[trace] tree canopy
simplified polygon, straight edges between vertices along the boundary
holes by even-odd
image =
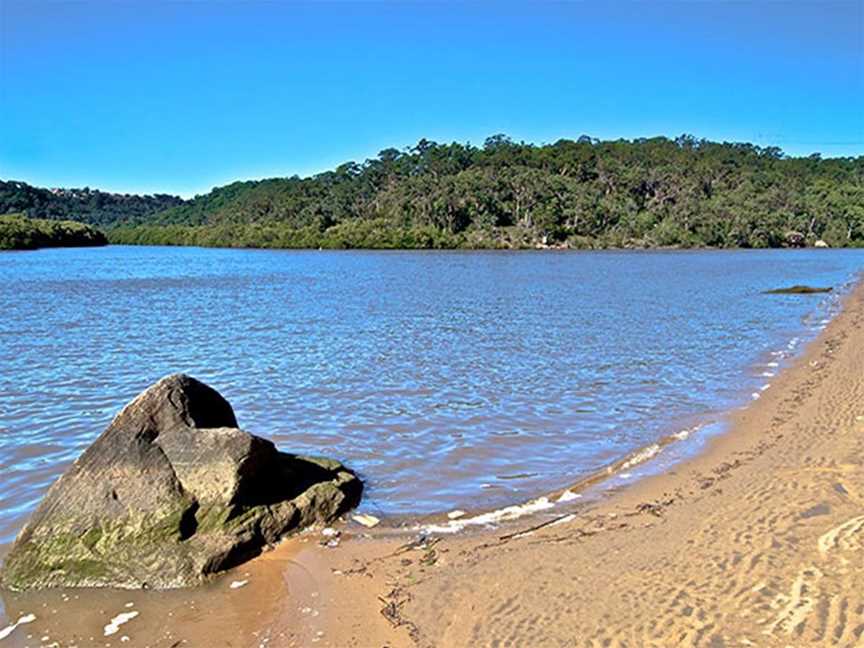
[[[403,151],[391,148],[362,163],[350,162],[309,178],[291,177],[232,183],[144,216],[117,216],[96,220],[84,213],[76,219],[112,227],[108,236],[115,242],[212,245],[247,247],[720,247],[769,247],[811,245],[821,239],[833,246],[864,245],[864,158],[786,157],[779,148],[740,143],[718,143],[689,137],[602,141],[585,136],[544,145],[517,143],[501,134],[488,137],[481,147],[458,143],[440,144],[424,139]]]
[[[130,224],[142,222],[158,212],[183,203],[182,198],[165,194],[160,194],[149,196],[109,193],[86,187],[82,189],[47,189],[34,187],[22,182],[0,180],[0,214],[19,212],[33,218],[76,221],[98,226],[110,226],[122,223]]]
[[[104,234],[90,226],[78,222],[36,219],[32,219],[23,214],[7,214],[0,217],[0,250],[29,250],[46,247],[74,247],[107,245],[107,240]]]

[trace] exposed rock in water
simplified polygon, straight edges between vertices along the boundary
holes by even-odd
[[[833,289],[830,287],[813,287],[801,285],[795,285],[795,286],[784,288],[765,291],[765,294],[807,294],[830,293]]]
[[[171,588],[195,585],[260,553],[262,549],[293,531],[312,524],[329,522],[359,503],[363,483],[338,461],[297,456],[279,452],[271,442],[238,429],[233,409],[213,388],[185,375],[172,375],[151,386],[124,408],[102,434],[52,487],[17,539],[6,560],[0,583],[5,587],[18,590],[60,586],[144,588]]]

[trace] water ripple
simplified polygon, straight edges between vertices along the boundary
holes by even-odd
[[[826,324],[837,298],[765,296],[761,290],[799,283],[841,286],[861,267],[864,253],[856,251],[653,253],[458,253],[294,252],[110,247],[102,249],[54,250],[0,256],[0,514],[0,542],[9,541],[50,484],[104,428],[123,404],[162,375],[183,370],[212,384],[233,403],[242,426],[291,451],[330,454],[349,461],[370,483],[366,505],[383,514],[425,513],[461,507],[506,505],[563,485],[662,436],[749,400],[791,354]]]

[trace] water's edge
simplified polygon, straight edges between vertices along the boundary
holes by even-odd
[[[474,530],[494,529],[500,524],[533,517],[553,518],[555,522],[571,520],[577,511],[621,489],[637,485],[641,480],[664,473],[708,451],[711,441],[721,435],[732,432],[731,416],[753,405],[772,384],[766,380],[756,392],[741,391],[740,402],[725,410],[697,415],[695,424],[670,433],[588,473],[564,487],[548,491],[526,500],[495,509],[458,509],[421,516],[390,516],[381,520],[382,526],[378,533],[385,535],[395,534],[446,535]],[[767,368],[761,375],[772,379],[791,369],[796,361],[814,344],[825,329],[843,310],[844,304],[854,291],[864,289],[864,270],[832,292],[827,304],[818,304],[807,317],[817,323],[791,338],[785,348],[764,352],[772,360],[755,362],[746,369]]]
[[[344,254],[110,248],[99,250],[40,251],[31,263],[0,263],[11,311],[0,333],[9,350],[0,382],[0,466],[6,473],[7,492],[0,495],[2,541],[8,541],[52,481],[91,441],[111,412],[155,378],[181,370],[208,382],[229,398],[244,428],[267,437],[288,451],[310,454],[326,451],[357,470],[369,487],[360,509],[401,527],[462,508],[497,511],[567,486],[583,489],[610,476],[624,485],[675,455],[687,456],[723,429],[725,412],[759,396],[767,381],[830,317],[812,297],[758,296],[762,289],[829,277],[831,285],[841,286],[860,259],[844,253],[584,253],[551,255],[446,253]]]

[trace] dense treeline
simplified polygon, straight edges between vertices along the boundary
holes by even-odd
[[[0,250],[29,250],[46,247],[73,247],[106,245],[108,241],[103,233],[88,225],[76,222],[39,219],[32,219],[23,214],[9,214],[0,217]]]
[[[254,247],[512,247],[558,246],[577,247],[655,247],[659,246],[770,247],[813,244],[821,238],[833,246],[864,245],[864,158],[786,158],[779,149],[734,143],[715,143],[687,136],[602,142],[585,137],[541,146],[515,143],[501,135],[490,137],[482,148],[460,144],[438,144],[424,140],[408,150],[388,149],[362,164],[350,163],[310,178],[297,177],[233,183],[155,215],[145,227],[117,229],[109,234],[117,242]]]
[[[438,144],[424,140],[407,150],[388,149],[362,164],[351,162],[310,178],[293,177],[233,183],[187,201],[171,196],[125,196],[88,190],[45,190],[14,182],[0,182],[0,211],[25,211],[30,217],[65,218],[107,227],[110,240],[119,243],[259,247],[391,248],[516,247],[769,247],[811,245],[822,239],[832,246],[864,246],[864,158],[788,158],[778,149],[738,143],[715,143],[690,137],[600,141],[585,137],[540,146],[518,143],[500,135],[488,138],[483,147],[459,144]]]
[[[109,241],[115,244],[148,245],[181,245],[215,247],[324,249],[440,249],[501,247],[501,242],[490,237],[483,237],[483,232],[473,232],[473,238],[465,233],[456,234],[431,226],[418,226],[408,227],[395,225],[385,218],[365,220],[355,219],[321,230],[313,226],[297,228],[276,222],[246,223],[225,223],[214,225],[149,225],[108,229]]]
[[[18,212],[23,213],[32,218],[78,221],[98,226],[108,226],[120,223],[134,224],[143,222],[156,213],[183,203],[182,198],[163,194],[147,196],[108,193],[88,188],[80,189],[46,189],[34,187],[22,182],[12,181],[0,181],[0,214]]]

